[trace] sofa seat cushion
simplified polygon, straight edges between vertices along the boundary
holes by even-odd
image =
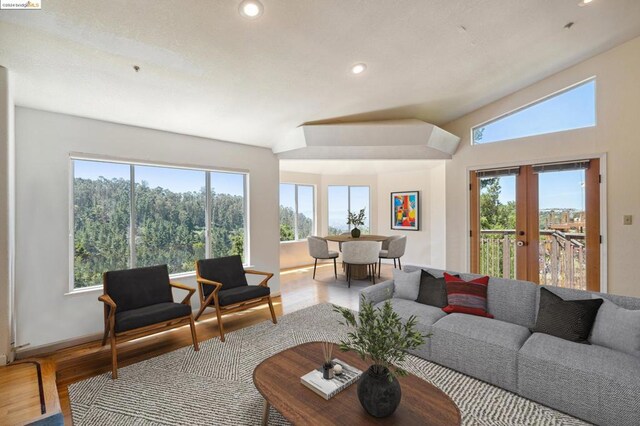
[[[640,360],[633,356],[601,346],[580,344],[542,333],[534,333],[521,348],[518,357],[518,368],[519,372],[518,391],[522,396],[596,424],[637,425],[640,415]]]
[[[493,319],[471,315],[454,313],[442,318],[433,325],[433,335],[431,339],[431,356],[435,362],[514,392],[517,388],[517,355],[519,350],[531,334],[526,327]]]
[[[186,316],[191,313],[191,306],[179,303],[166,302],[120,312],[115,315],[115,329],[116,333],[122,332],[138,328],[171,320],[175,318]]]
[[[432,334],[432,325],[447,315],[439,308],[422,304],[404,299],[392,298],[390,301],[394,310],[402,319],[406,321],[412,316],[416,316],[416,329],[424,335]],[[430,349],[431,339],[427,338],[424,345],[410,352],[428,360],[430,359]],[[380,309],[385,303],[381,302],[374,306]]]
[[[270,289],[267,287],[251,285],[241,287],[237,287],[226,290],[219,291],[218,296],[220,306],[225,306],[256,298],[264,297],[270,295]]]

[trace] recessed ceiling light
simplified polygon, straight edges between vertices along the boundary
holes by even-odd
[[[577,4],[581,7],[593,2],[593,0],[582,0]]]
[[[359,63],[352,66],[351,71],[352,74],[360,74],[364,72],[366,70],[367,66],[367,65],[363,63]]]
[[[253,19],[257,18],[262,15],[264,9],[262,3],[257,0],[245,0],[240,3],[239,10],[240,14],[244,17],[249,19]]]

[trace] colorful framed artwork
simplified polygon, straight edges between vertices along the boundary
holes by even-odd
[[[419,191],[408,191],[406,192],[391,192],[391,229],[398,230],[402,230],[419,231]]]

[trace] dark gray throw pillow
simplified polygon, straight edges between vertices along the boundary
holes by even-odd
[[[448,305],[448,301],[445,281],[444,277],[436,277],[430,273],[422,269],[420,280],[420,284],[418,296],[416,302],[427,305],[430,305],[435,307],[442,308]],[[459,275],[454,275],[455,277],[459,277]]]
[[[552,292],[544,288],[540,288],[540,298],[538,314],[536,324],[531,332],[545,333],[551,335],[567,340],[579,343],[589,344],[588,339],[599,309],[604,299],[597,299],[575,300],[567,301],[556,295]]]

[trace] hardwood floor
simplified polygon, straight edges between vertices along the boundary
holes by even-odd
[[[333,263],[318,265],[316,279],[312,280],[313,266],[280,271],[281,296],[273,299],[276,315],[279,316],[320,303],[332,303],[354,309],[358,308],[360,290],[371,285],[370,281],[353,279],[348,289],[344,274],[338,274],[338,280],[334,280]],[[72,424],[68,390],[69,384],[110,371],[111,363],[109,345],[101,346],[99,340],[57,351],[43,356],[57,363],[57,384],[62,410],[65,417],[65,424]],[[118,367],[124,367],[192,344],[189,326],[185,326],[162,333],[127,342],[118,346]],[[226,333],[271,319],[267,305],[260,307],[229,315],[223,317]],[[196,326],[199,342],[219,336],[215,316],[215,311],[211,309],[201,317]],[[376,283],[392,277],[392,265],[382,265],[382,278],[376,278]]]

